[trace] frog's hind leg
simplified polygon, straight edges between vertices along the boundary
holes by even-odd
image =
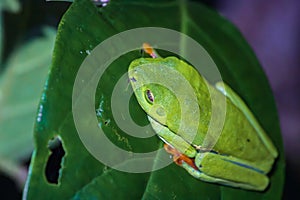
[[[269,185],[269,180],[267,176],[260,171],[242,162],[242,160],[229,156],[222,155],[210,152],[203,153],[198,153],[195,159],[195,164],[199,170],[195,170],[184,163],[182,165],[190,174],[199,179],[204,181],[218,183],[225,185],[247,189],[254,190],[263,191]]]

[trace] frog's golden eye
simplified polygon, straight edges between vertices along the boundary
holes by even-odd
[[[146,90],[145,91],[145,97],[147,101],[151,104],[153,104],[154,100],[154,96],[152,92],[148,89]]]

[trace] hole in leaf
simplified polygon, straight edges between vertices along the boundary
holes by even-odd
[[[110,119],[104,121],[104,125],[106,126],[110,123]]]
[[[48,143],[48,148],[51,152],[51,154],[48,159],[45,171],[45,173],[47,180],[49,183],[58,184],[58,181],[60,173],[59,172],[61,167],[62,161],[62,159],[65,154],[65,152],[62,145],[61,138],[58,136],[54,137],[56,138],[51,139]]]

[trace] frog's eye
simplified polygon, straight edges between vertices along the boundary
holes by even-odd
[[[145,97],[147,101],[151,104],[153,104],[154,100],[154,96],[152,92],[148,89],[145,91]]]

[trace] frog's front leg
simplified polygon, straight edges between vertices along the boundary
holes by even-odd
[[[191,167],[196,170],[198,170],[198,169],[195,164],[194,160],[195,160],[194,158],[190,158],[180,152],[171,146],[167,144],[164,144],[164,148],[168,153],[172,154],[173,158],[173,160],[177,165],[182,166],[183,162],[189,165],[189,167]]]
[[[170,145],[183,154],[191,158],[193,158],[195,157],[197,152],[196,152],[195,148],[190,145],[189,143],[179,136],[174,133],[166,127],[162,125],[153,119],[149,116],[148,117],[152,127],[156,133],[165,143]]]

